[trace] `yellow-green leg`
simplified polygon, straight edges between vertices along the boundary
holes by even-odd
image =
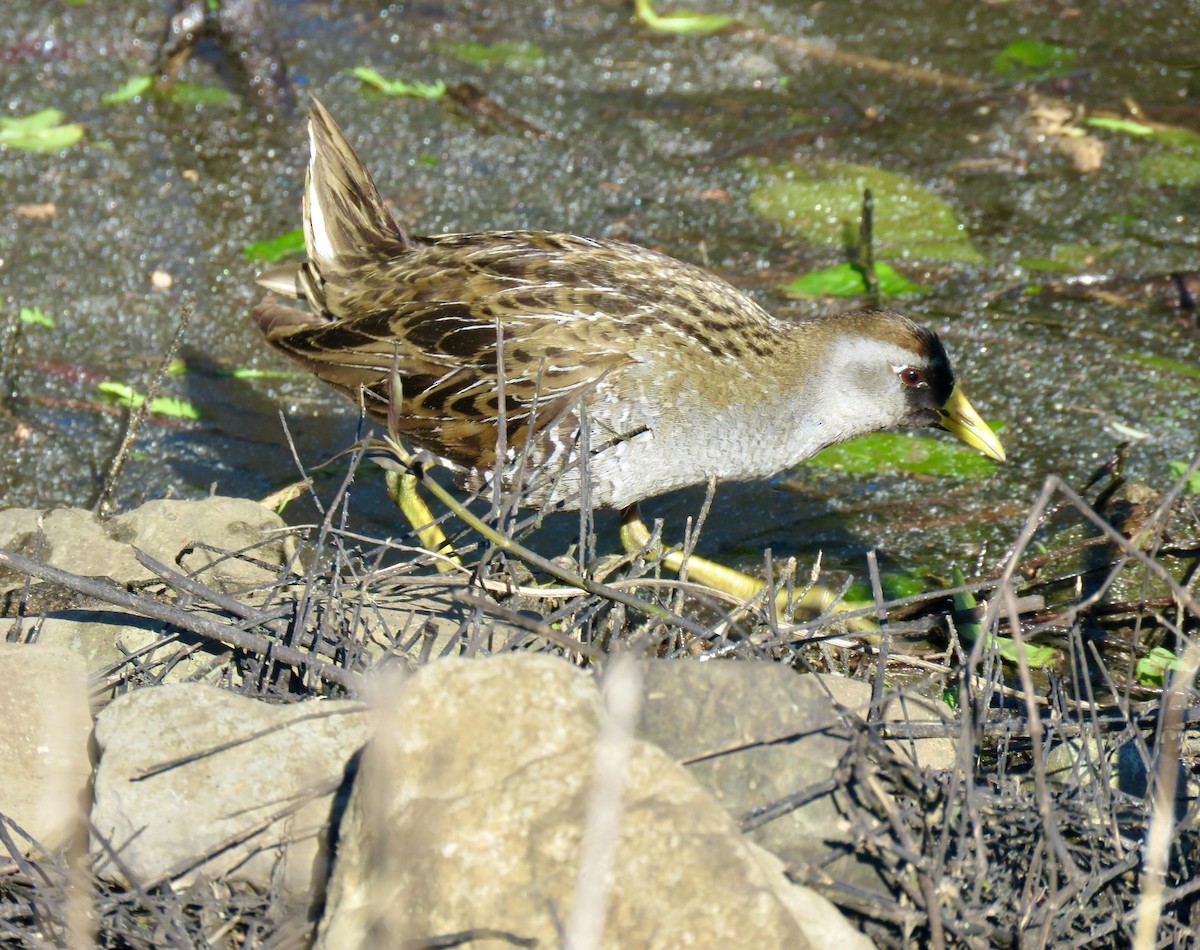
[[[411,525],[424,548],[437,553],[461,567],[460,559],[427,505],[419,494],[417,476],[408,471],[400,472],[388,470],[385,475],[388,494]]]
[[[689,579],[729,594],[747,602],[759,595],[766,587],[765,582],[745,573],[694,555],[686,558],[687,571]],[[642,518],[636,504],[622,511],[621,541],[626,553],[634,553],[645,550],[651,539],[651,533]],[[834,614],[855,609],[857,605],[846,604],[843,600],[835,603],[835,594],[825,587],[813,585],[799,601],[793,601],[793,608],[806,615],[817,616],[833,608]],[[662,554],[661,561],[666,568],[678,574],[685,560],[680,550],[672,549]],[[875,632],[879,629],[869,617],[859,617],[849,621],[850,627],[861,632]],[[777,609],[784,609],[787,604],[787,591],[781,591],[776,598]]]

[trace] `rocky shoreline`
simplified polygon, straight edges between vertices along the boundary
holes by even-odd
[[[20,765],[3,772],[3,812],[32,838],[22,855],[35,859],[68,846],[87,820],[94,874],[142,890],[235,882],[281,894],[327,947],[365,946],[380,933],[425,939],[448,933],[500,934],[554,946],[580,904],[600,899],[605,946],[871,946],[824,897],[788,878],[788,865],[829,866],[859,886],[881,886],[871,867],[828,841],[851,832],[830,790],[745,833],[739,823],[802,789],[825,787],[852,745],[855,715],[871,706],[869,685],[840,677],[798,676],[780,664],[645,660],[581,669],[561,657],[531,651],[429,660],[444,651],[366,650],[378,667],[351,697],[283,703],[237,695],[227,646],[62,590],[5,571],[0,580],[24,616],[9,619],[0,688],[9,708],[0,726]],[[146,564],[165,566],[260,610],[278,577],[298,568],[298,543],[280,517],[247,500],[212,498],[200,502],[158,501],[105,522],[82,510],[0,511],[0,549],[33,556],[74,576],[107,578],[124,589],[151,589],[163,578]],[[605,808],[596,789],[605,789],[617,817],[612,834],[589,847],[607,854],[605,874],[581,865],[581,852]],[[918,760],[953,765],[953,742],[924,738],[904,747]],[[431,623],[430,600],[417,594],[399,626]],[[619,691],[629,709],[615,710],[611,680],[619,672],[633,687]],[[603,774],[615,742],[621,774]]]
[[[1017,917],[1030,853],[1040,853],[1043,799],[1032,785],[969,779],[983,747],[956,710],[889,681],[873,687],[874,662],[859,666],[864,679],[810,672],[765,657],[703,661],[685,649],[631,649],[640,633],[601,644],[581,640],[562,609],[531,612],[525,599],[461,576],[431,574],[410,552],[386,567],[379,553],[322,543],[322,531],[299,532],[253,501],[215,497],[200,501],[158,501],[106,521],[80,510],[0,511],[0,574],[6,617],[0,664],[0,814],[8,858],[0,902],[31,938],[78,944],[73,918],[130,946],[434,946],[864,947],[893,944],[912,927],[1002,934],[1015,924],[988,924],[1000,905]],[[1059,833],[1100,863],[1118,859],[1104,839],[1106,787],[1089,778],[1086,763],[1109,753],[1117,794],[1145,797],[1148,773],[1127,740],[1107,745],[1058,744],[1048,756]],[[993,869],[976,905],[945,903],[946,887],[968,897],[981,864]],[[1185,768],[1177,798],[1181,816],[1195,801]],[[81,880],[89,881],[86,914],[71,916]],[[1126,810],[1118,820],[1141,828],[1145,813]],[[544,590],[522,580],[511,589],[535,596]],[[1080,904],[1069,919],[1102,912]]]

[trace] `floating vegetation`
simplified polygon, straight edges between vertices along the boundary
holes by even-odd
[[[1075,68],[1076,53],[1072,50],[1054,43],[1025,38],[1010,43],[992,59],[992,70],[1008,78],[1023,81],[1047,79],[1068,74]]]
[[[832,162],[815,162],[802,165],[791,163],[773,165],[760,170],[760,184],[750,193],[750,204],[757,213],[785,228],[796,236],[815,243],[843,247],[855,247],[857,224],[864,190],[871,189],[875,204],[875,247],[885,256],[974,263],[985,260],[974,246],[954,210],[934,193],[903,175],[870,166]]]
[[[149,402],[149,411],[157,415],[191,421],[200,420],[200,413],[189,400],[172,397],[156,397]],[[145,404],[145,397],[129,385],[112,381],[107,381],[98,384],[97,388],[102,395],[118,406],[135,409]]]
[[[242,248],[242,254],[247,260],[259,262],[274,263],[294,253],[303,252],[305,248],[303,228],[297,228],[274,237],[249,243]]]
[[[83,125],[75,123],[63,124],[64,115],[60,110],[50,108],[22,117],[0,117],[0,148],[5,147],[29,151],[56,152],[79,142],[83,137],[85,130]]]
[[[790,297],[817,297],[821,296],[850,297],[862,295],[869,292],[862,268],[855,263],[845,262],[834,266],[810,272],[779,288]],[[876,262],[875,269],[879,292],[885,296],[915,296],[928,291],[927,287],[909,280],[889,265]]]
[[[890,470],[922,475],[971,479],[983,478],[995,474],[996,464],[970,448],[933,437],[890,432],[867,435],[826,448],[801,464],[821,468],[842,470],[854,474],[873,474]]]
[[[397,97],[410,97],[428,99],[441,99],[446,93],[446,85],[441,79],[431,84],[418,81],[410,82],[398,79],[390,80],[385,78],[376,70],[370,67],[361,66],[345,70],[346,74],[358,79],[365,85],[385,95]]]
[[[680,34],[708,34],[717,32],[735,23],[735,19],[731,16],[690,11],[675,11],[659,14],[654,11],[649,0],[635,0],[634,5],[635,17],[640,24],[656,31]]]
[[[535,44],[520,42],[499,42],[491,44],[484,44],[474,41],[443,42],[436,47],[438,51],[466,63],[477,65],[501,65],[508,68],[520,70],[529,70],[538,67],[543,61],[545,54],[541,47]]]
[[[40,326],[49,329],[56,329],[56,322],[50,317],[46,315],[40,307],[35,306],[33,307],[21,307],[19,311],[19,318],[22,323],[30,325]]]

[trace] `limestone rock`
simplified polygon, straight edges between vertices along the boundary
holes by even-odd
[[[135,546],[175,570],[195,574],[199,581],[227,591],[273,580],[292,549],[291,537],[282,533],[285,526],[277,514],[247,499],[213,497],[197,501],[154,500],[128,513],[106,520],[82,509],[56,509],[45,511],[14,509],[0,511],[0,548],[33,557],[82,576],[105,576],[120,584],[149,579],[154,575],[137,561],[132,550]],[[24,577],[0,570],[0,589],[12,590],[24,583]],[[220,552],[235,552],[248,549],[246,557],[224,558]],[[41,517],[43,537],[37,537]]]
[[[343,701],[272,705],[201,685],[179,684],[135,691],[117,699],[98,716],[95,733],[101,753],[95,779],[92,822],[116,851],[133,880],[144,887],[168,877],[177,885],[227,876],[266,887],[277,859],[286,861],[282,881],[285,894],[317,899],[326,874],[328,837],[335,796],[369,732],[368,715],[362,705]],[[99,874],[120,879],[117,869],[94,842]]]
[[[67,649],[31,644],[0,644],[0,747],[3,751],[3,764],[0,768],[0,811],[51,852],[67,844],[73,835],[82,833],[87,809],[87,793],[91,770],[88,750],[91,722],[88,710],[87,676],[82,660]],[[26,854],[32,850],[21,837],[12,836]]]
[[[339,834],[339,849],[318,945],[328,950],[387,945],[467,931],[499,931],[553,946],[561,944],[561,927],[570,917],[593,775],[597,736],[605,716],[600,694],[589,677],[553,657],[511,654],[472,661],[446,659],[419,670],[392,696],[361,768]],[[728,816],[670,756],[648,743],[632,739],[601,947],[803,947],[811,945],[779,889],[793,888],[777,868],[765,868]]]
[[[198,501],[153,501],[107,521],[81,509],[0,511],[0,546],[86,577],[107,577],[119,585],[150,580],[154,574],[135,559],[135,547],[169,567],[227,594],[275,582],[294,552],[296,544],[277,514],[249,500],[214,497]],[[179,682],[219,665],[226,648],[211,642],[198,647],[190,636],[155,648],[166,626],[38,581],[28,602],[23,595],[24,576],[0,570],[0,593],[10,592],[10,610],[21,609],[20,638],[67,645],[86,658],[91,673],[101,675],[132,654],[140,654],[136,682]],[[419,663],[470,647],[499,650],[530,639],[527,631],[457,604],[446,585],[370,589],[347,597],[346,605],[356,625],[352,641],[361,644],[366,663],[402,653]],[[277,588],[276,596],[284,599],[305,596],[305,585],[299,581],[291,588]],[[240,598],[253,604],[255,595]]]
[[[870,685],[838,677],[797,674],[781,664],[755,661],[711,663],[652,661],[645,664],[645,701],[640,736],[664,748],[673,757],[688,764],[689,772],[740,822],[765,814],[765,810],[829,779],[847,750],[850,733],[838,705],[851,712],[864,711],[870,702]],[[798,867],[820,866],[833,877],[879,891],[881,886],[874,864],[845,853],[842,843],[853,836],[836,792],[826,790],[782,811],[749,831],[749,839]],[[919,740],[915,745],[944,752],[941,746],[926,746],[934,740]],[[907,707],[894,707],[901,715]]]
[[[215,679],[225,675],[225,665],[222,661],[229,649],[219,643],[205,642],[198,646],[193,639],[167,637],[161,622],[114,609],[60,611],[22,621],[26,634],[38,644],[55,646],[71,650],[82,658],[93,681],[94,712],[126,689],[131,666],[137,666],[136,678],[160,683],[183,682],[207,669]]]
[[[885,689],[881,721],[902,728],[907,723],[953,724],[956,731],[957,717],[953,710],[941,700],[932,700],[911,690],[894,691]],[[926,737],[920,738],[889,738],[889,744],[896,753],[922,768],[941,770],[950,770],[958,767],[956,740],[945,736]],[[838,676],[822,676],[822,685],[845,711],[865,719],[871,703],[872,687],[870,683]]]

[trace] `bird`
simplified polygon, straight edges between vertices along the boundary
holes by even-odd
[[[449,470],[463,489],[476,491],[497,483],[527,506],[573,509],[586,505],[619,509],[633,522],[640,501],[692,485],[770,477],[843,440],[888,428],[938,426],[997,462],[1005,459],[1003,446],[957,385],[946,349],[934,332],[894,310],[871,308],[797,321],[776,317],[724,279],[704,269],[632,243],[538,230],[478,231],[421,236],[395,222],[364,163],[323,105],[313,97],[308,128],[310,155],[303,196],[304,261],[269,269],[257,281],[275,294],[305,302],[306,309],[269,298],[253,309],[253,318],[266,342],[359,404],[374,421],[396,427],[398,434]]]

